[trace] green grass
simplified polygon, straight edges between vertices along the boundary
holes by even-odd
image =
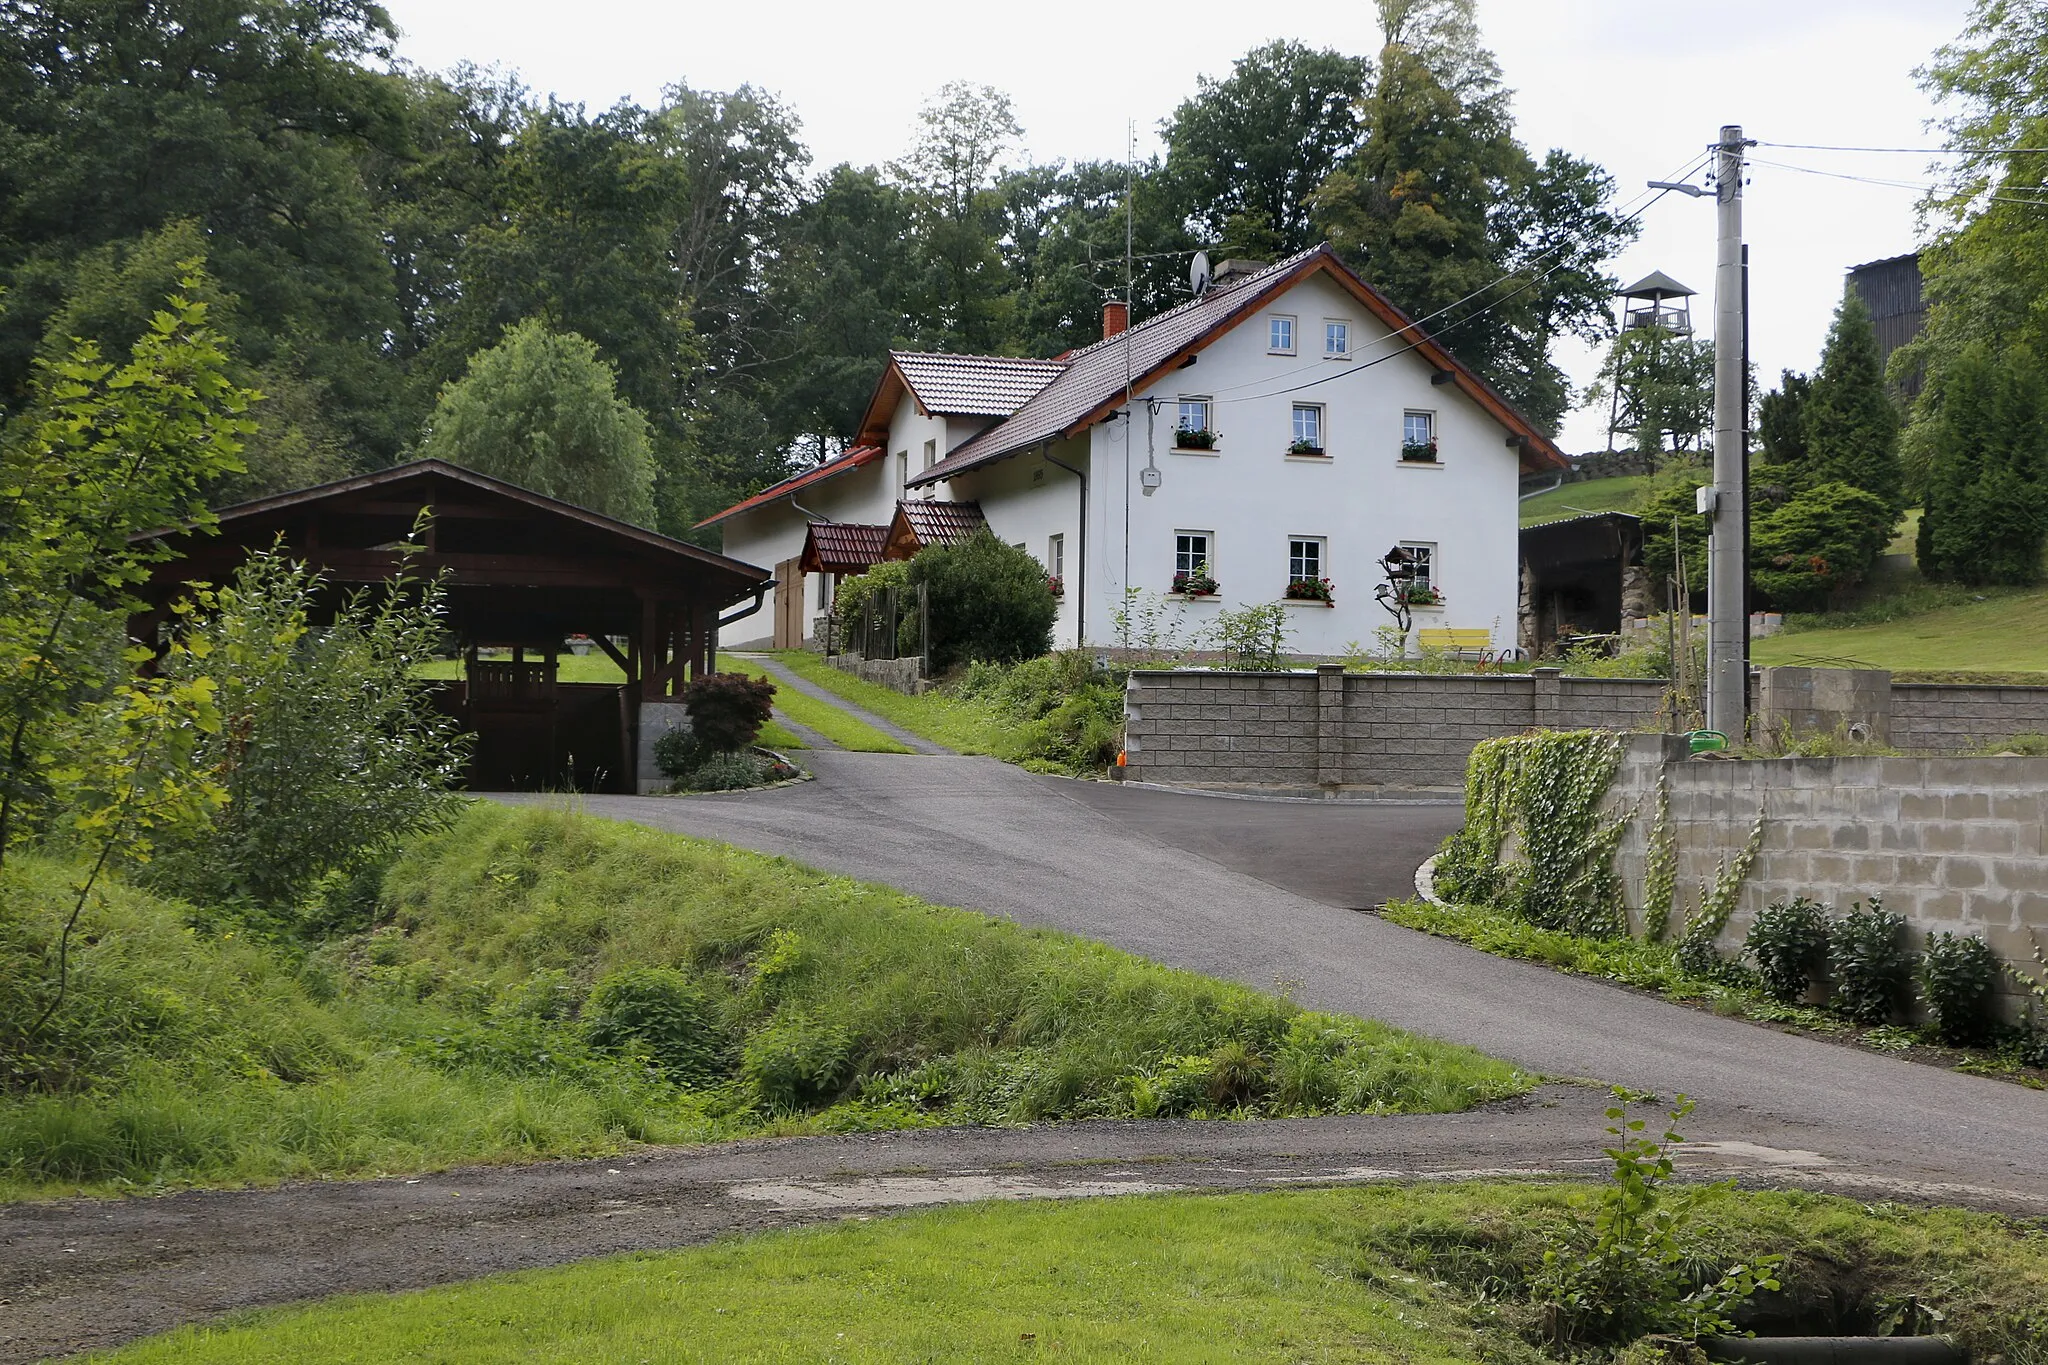
[[[74,945],[71,995],[50,1029],[32,1036],[74,870],[19,851],[8,861],[0,904],[0,1198],[356,1174],[617,1150],[636,1142],[699,1141],[740,1135],[1176,1114],[1207,1116],[1454,1110],[1527,1091],[1533,1080],[1507,1064],[1371,1022],[1313,1013],[1243,987],[1169,969],[1085,940],[954,910],[730,847],[554,810],[476,804],[449,833],[419,843],[384,876],[374,929],[328,941],[257,942],[230,914],[177,905],[116,884],[86,914]],[[658,990],[625,1034],[603,1031],[599,987],[622,972],[650,967]]]
[[[1791,620],[1788,631],[1753,642],[1752,659],[1760,665],[1816,663],[1867,666],[1914,673],[2048,673],[2048,590],[1983,589],[1978,591],[1924,584],[1902,594],[1875,602],[1855,613]]]
[[[1547,1358],[1530,1344],[1538,1315],[1524,1288],[1546,1245],[1582,1243],[1596,1193],[1586,1185],[1492,1183],[966,1206],[731,1240],[700,1249],[626,1256],[405,1294],[355,1297],[178,1331],[111,1354],[112,1361],[225,1365],[272,1360],[494,1362],[1028,1361],[1294,1362],[1339,1361],[1536,1365]],[[1722,1265],[1769,1250],[1789,1254],[1781,1277],[1807,1331],[1868,1331],[1887,1306],[1919,1302],[1979,1358],[2001,1353],[2008,1365],[2042,1365],[2048,1354],[2048,1241],[1993,1215],[1920,1210],[1794,1192],[1740,1193],[1718,1186],[1694,1196],[1700,1234],[1688,1253]]]
[[[1619,476],[1566,484],[1520,502],[1520,523],[1524,526],[1583,514],[1588,512],[1633,511],[1653,481],[1650,476]]]
[[[777,660],[803,678],[904,729],[962,754],[998,754],[1015,723],[992,706],[949,695],[943,691],[929,691],[914,697],[863,680],[826,664],[820,656],[806,651],[777,652]]]
[[[559,682],[619,685],[624,682],[624,674],[609,657],[601,653],[582,655],[563,653],[557,658],[557,677]],[[416,669],[418,676],[439,679],[460,679],[463,675],[463,662],[459,659],[439,659],[426,662]]]
[[[778,683],[775,701],[776,709],[788,718],[846,749],[864,752],[907,754],[915,751],[840,708]],[[742,673],[772,682],[777,680],[756,661],[727,653],[720,656],[719,667],[721,671]]]

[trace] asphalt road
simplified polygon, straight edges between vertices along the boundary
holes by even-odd
[[[1039,777],[983,758],[818,753],[806,756],[819,780],[767,792],[696,798],[579,797],[588,812],[731,842],[956,905],[1104,940],[1149,958],[1265,988],[1286,987],[1303,1003],[1377,1018],[1480,1048],[1549,1076],[1584,1077],[1697,1099],[1699,1136],[1797,1146],[1909,1181],[1970,1183],[2029,1199],[2048,1191],[2048,1093],[1903,1061],[1687,1009],[1595,981],[1491,956],[1353,911],[1407,891],[1414,866],[1460,818],[1454,806],[1240,801]]]

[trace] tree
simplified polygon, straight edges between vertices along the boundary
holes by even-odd
[[[1278,39],[1235,60],[1230,75],[1219,80],[1199,76],[1195,92],[1161,126],[1168,151],[1163,172],[1165,193],[1173,209],[1200,235],[1226,253],[1271,260],[1314,244],[1310,202],[1323,181],[1357,150],[1363,132],[1358,107],[1371,71],[1367,60]]]
[[[581,335],[552,333],[535,319],[512,327],[499,344],[473,358],[464,378],[444,389],[420,448],[423,453],[601,513],[645,525],[653,519],[653,473],[646,419],[618,394],[614,372]]]
[[[1638,451],[1662,452],[1667,434],[1673,450],[1688,451],[1701,447],[1712,427],[1713,360],[1711,343],[1677,335],[1659,326],[1629,328],[1614,339],[1598,377],[1585,396],[1588,406],[1606,406],[1617,388],[1622,394],[1619,413],[1624,422],[1632,418]]]
[[[932,666],[940,671],[974,660],[1009,662],[1035,657],[1049,651],[1060,601],[1050,593],[1043,566],[1029,553],[1005,544],[985,529],[958,546],[932,546],[921,551],[910,560],[909,583],[925,587]]]
[[[1772,606],[1785,610],[1811,610],[1826,607],[1845,590],[1861,582],[1890,539],[1897,517],[1893,506],[1872,492],[1844,483],[1818,483],[1776,505],[1752,508],[1750,555],[1750,581]]]
[[[1764,395],[1758,405],[1757,432],[1764,462],[1757,470],[1758,477],[1794,478],[1807,467],[1806,402],[1811,390],[1811,381],[1806,375],[1787,369],[1781,372],[1780,386]]]
[[[2044,544],[2048,544],[2048,438],[2043,435],[2048,409],[2039,367],[2030,355],[2018,352],[1994,360],[1986,347],[1975,344],[1947,363],[1922,396],[1924,432],[1932,457],[1926,480],[1926,499],[1917,545],[1920,567],[1930,577],[1973,585],[2034,583],[2040,578]]]
[[[1009,280],[999,248],[1002,201],[995,187],[1021,134],[1008,96],[995,88],[956,81],[947,83],[920,111],[918,138],[904,158],[889,168],[898,183],[911,192],[917,213],[917,247],[925,269],[925,300],[914,316],[923,329],[945,335],[964,350],[997,351],[1006,337],[1011,305]]]
[[[1879,364],[1876,336],[1865,306],[1853,289],[1846,291],[1834,318],[1822,357],[1803,401],[1804,471],[1795,486],[1809,489],[1831,482],[1866,489],[1897,511],[1902,507],[1902,487],[1898,454],[1899,418]]]

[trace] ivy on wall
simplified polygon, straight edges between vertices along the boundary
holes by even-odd
[[[1711,886],[1702,880],[1699,906],[1688,920],[1685,933],[1677,947],[1677,960],[1687,970],[1702,975],[1712,975],[1724,966],[1715,948],[1715,941],[1733,914],[1742,888],[1760,852],[1765,821],[1765,813],[1760,807],[1744,846],[1730,863],[1723,867]]]
[[[1676,842],[1670,819],[1669,785],[1666,777],[1660,772],[1657,779],[1655,817],[1647,835],[1643,924],[1644,937],[1652,942],[1661,942],[1667,936],[1676,888],[1677,856]]]
[[[1604,820],[1600,809],[1620,764],[1624,739],[1613,731],[1581,730],[1542,732],[1485,741],[1475,748],[1467,768],[1466,825],[1446,842],[1436,866],[1437,885],[1449,899],[1494,906],[1540,927],[1612,937],[1628,931],[1620,884],[1612,861],[1632,812]]]

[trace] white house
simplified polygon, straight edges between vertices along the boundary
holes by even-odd
[[[726,554],[777,568],[780,591],[812,613],[828,598],[833,575],[859,566],[819,556],[817,545],[845,540],[808,523],[892,524],[904,499],[974,504],[997,536],[1032,551],[1064,587],[1056,643],[1113,646],[1127,586],[1169,596],[1189,632],[1235,604],[1285,601],[1293,651],[1334,655],[1353,642],[1368,646],[1391,617],[1374,598],[1385,554],[1403,546],[1440,603],[1417,608],[1416,625],[1488,630],[1495,649],[1515,645],[1519,586],[1517,501],[1520,474],[1566,466],[1552,441],[1323,246],[1266,267],[1227,262],[1202,296],[1128,328],[1122,303],[1105,309],[1105,339],[1051,361],[893,353],[854,449],[707,520],[724,526]],[[1330,579],[1331,602],[1289,599],[1290,581]],[[1219,587],[1213,596],[1174,591],[1206,572]],[[778,643],[803,629],[794,611],[776,614]],[[736,630],[759,637],[758,616]],[[814,541],[808,578],[800,561]]]

